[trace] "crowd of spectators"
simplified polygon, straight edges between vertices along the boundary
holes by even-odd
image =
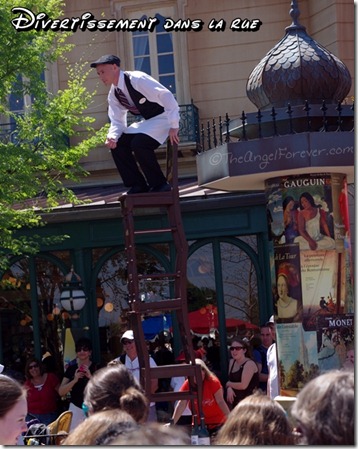
[[[228,347],[229,362],[227,383],[222,384],[207,357],[211,346],[209,338],[195,342],[195,363],[201,366],[203,392],[202,410],[212,445],[354,445],[354,395],[354,354],[349,356],[349,362],[339,370],[331,370],[312,379],[299,391],[289,410],[281,406],[278,383],[277,358],[275,346],[275,324],[273,317],[251,338],[232,338]],[[23,383],[6,374],[0,374],[0,445],[21,444],[30,423],[36,421],[41,425],[46,425],[60,413],[55,404],[63,394],[68,394],[75,409],[74,423],[61,444],[68,445],[190,445],[191,422],[194,416],[199,417],[199,410],[195,401],[180,400],[167,409],[170,413],[166,420],[153,419],[151,412],[153,406],[140,384],[138,363],[133,332],[127,331],[122,336],[124,354],[100,368],[91,362],[91,343],[89,339],[80,339],[76,344],[76,359],[69,364],[61,382],[55,374],[47,372],[39,359],[29,358],[25,371],[26,379]],[[158,388],[171,388],[182,391],[188,390],[188,381],[184,378],[173,378]],[[168,358],[166,341],[162,341],[160,354],[153,353],[153,364]],[[180,354],[170,362],[182,363],[184,355]]]

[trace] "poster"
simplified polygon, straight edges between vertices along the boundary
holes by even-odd
[[[354,357],[354,351],[347,349],[347,338],[352,339],[351,332],[345,328],[343,337],[339,328],[333,329],[333,317],[341,317],[354,312],[353,282],[346,175],[337,173],[323,173],[319,174],[294,175],[266,180],[266,197],[269,234],[273,247],[271,258],[272,297],[276,328],[281,394],[285,396],[294,396],[312,378],[329,369],[342,367],[346,360],[349,364],[349,357]]]
[[[274,254],[276,278],[274,296],[274,314],[276,323],[289,322],[302,322],[302,286],[300,270],[300,253],[296,245],[281,245],[275,249],[275,256]]]
[[[338,259],[336,251],[325,251],[305,251],[301,253],[301,268],[302,290],[303,314],[303,323],[305,330],[316,330],[316,317],[323,314],[331,313],[337,313],[337,263]]]
[[[285,396],[296,396],[299,390],[311,379],[316,376],[319,371],[317,353],[317,335],[315,331],[309,332],[305,332],[300,323],[292,323],[288,324],[276,324],[277,349],[279,362],[280,384],[280,395]]]
[[[321,373],[329,370],[336,369],[349,368],[354,369],[354,314],[328,314],[330,315],[318,316],[316,321],[317,331],[317,341],[318,363],[319,369]]]

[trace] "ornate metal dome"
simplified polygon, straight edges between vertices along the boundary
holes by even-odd
[[[253,70],[249,76],[246,88],[248,98],[260,109],[266,109],[270,107],[285,107],[289,103],[293,106],[303,104],[306,100],[311,104],[321,103],[324,99],[326,103],[336,103],[343,100],[349,92],[351,85],[351,76],[344,63],[308,35],[304,26],[298,23],[299,12],[296,0],[291,0],[290,16],[293,20],[292,24],[286,28],[286,35],[266,55]]]

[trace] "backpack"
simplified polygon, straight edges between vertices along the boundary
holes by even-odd
[[[45,424],[41,423],[37,423],[35,424],[31,424],[28,429],[25,435],[24,436],[24,441],[25,445],[49,445],[50,441],[49,431],[47,426]]]

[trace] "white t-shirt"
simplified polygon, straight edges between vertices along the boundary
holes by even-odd
[[[280,395],[280,391],[278,375],[277,359],[276,348],[276,343],[274,343],[267,349],[267,361],[269,376],[267,386],[268,392],[271,399],[273,399],[277,396]]]
[[[125,365],[128,369],[128,370],[132,372],[133,375],[139,384],[140,384],[140,370],[138,357],[132,360],[126,355],[125,360]],[[150,366],[152,367],[156,367],[157,365],[153,358],[149,357]],[[155,402],[151,402],[149,406],[155,405]]]

